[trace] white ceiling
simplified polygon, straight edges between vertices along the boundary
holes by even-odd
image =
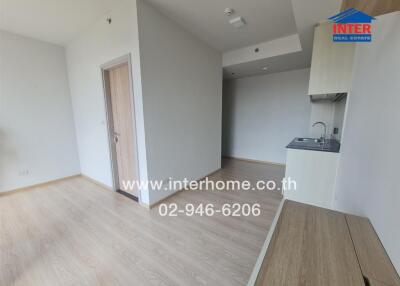
[[[156,8],[175,21],[219,51],[226,51],[240,48],[262,42],[275,39],[297,33],[297,30],[290,0],[147,0]],[[238,29],[229,24],[229,20],[238,16],[242,16],[245,19],[247,24],[243,27]],[[235,14],[230,17],[224,15],[225,8],[234,8]]]
[[[342,4],[342,0],[331,0],[327,1],[315,0],[291,0],[296,21],[296,24],[301,43],[303,50],[304,57],[306,57],[308,62],[311,63],[311,59],[313,42],[314,31],[315,25],[321,21],[325,21],[330,17],[338,13]]]
[[[271,56],[260,59],[253,58],[238,64],[224,68],[225,78],[240,77],[306,67],[310,66],[314,26],[318,22],[338,12],[342,0],[197,0],[144,0],[149,2],[164,14],[213,47],[223,52],[235,50],[261,43],[272,42],[279,38],[283,38],[290,35],[298,34],[302,52],[293,51],[279,56]],[[0,0],[0,29],[49,42],[61,45],[65,45],[96,21],[118,6],[129,0]],[[229,20],[240,15],[245,19],[247,24],[243,27],[238,29],[229,24]],[[230,17],[224,16],[224,10],[229,7],[234,9],[235,13]],[[262,71],[262,66],[268,66],[268,72]]]
[[[276,56],[258,60],[230,66],[224,68],[224,79],[234,79],[252,76],[259,75],[281,72],[309,67],[309,64],[304,56],[302,56],[302,52],[294,52],[296,53],[285,54],[287,55]],[[263,70],[264,67],[268,67],[266,71]]]
[[[315,24],[339,12],[341,0],[219,0],[146,0],[156,8],[214,48],[221,51],[225,54],[229,51],[237,50],[264,42],[266,43],[298,33],[302,52],[288,52],[284,55],[256,59],[256,55],[251,59],[240,64],[224,67],[224,79],[237,78],[261,74],[277,72],[310,67],[311,61],[312,45]],[[229,19],[241,16],[245,19],[247,24],[243,27],[238,29],[229,24]],[[225,8],[232,8],[236,11],[230,18],[224,15]],[[265,66],[269,66],[267,72],[261,69]]]
[[[284,71],[310,67],[313,43],[314,28],[317,23],[325,20],[329,17],[339,12],[342,0],[331,0],[327,1],[315,0],[291,0],[292,8],[296,23],[297,31],[301,44],[301,52],[288,53],[284,55],[273,57],[268,57],[231,66],[224,68],[224,78],[228,79],[246,77],[250,76]],[[263,67],[268,67],[267,71],[262,70]]]
[[[26,36],[61,45],[64,45],[78,35],[82,30],[87,28],[99,18],[103,16],[114,7],[124,2],[126,0],[0,0],[0,29]]]

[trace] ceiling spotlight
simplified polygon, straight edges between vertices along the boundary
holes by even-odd
[[[267,71],[268,69],[268,67],[263,67],[262,69],[263,71]]]
[[[224,14],[229,17],[230,16],[233,14],[234,14],[234,9],[230,8],[226,8],[224,11]]]

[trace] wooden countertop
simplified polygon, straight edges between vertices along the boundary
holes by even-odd
[[[258,286],[278,286],[282,285],[293,286],[299,285],[332,286],[358,285],[365,286],[364,281],[344,215],[340,213],[286,200],[277,224],[259,275],[256,284]]]
[[[400,286],[400,279],[396,271],[372,226],[368,219],[345,214],[338,212],[291,201],[285,201],[255,283],[250,285],[263,286],[295,286],[299,285],[316,286],[374,286]]]
[[[339,212],[290,201],[286,201],[284,204],[255,283],[256,286],[295,286],[299,285],[316,286],[322,285],[327,286],[371,286],[375,285],[386,286],[400,286],[400,279],[371,224],[368,219],[344,214]]]

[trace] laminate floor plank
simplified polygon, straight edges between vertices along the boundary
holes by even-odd
[[[175,203],[180,206],[213,203],[217,209],[225,203],[260,203],[262,213],[257,217],[225,217],[220,214],[209,217],[192,216],[165,217],[159,216],[158,207],[148,210],[122,195],[107,190],[81,176],[22,191],[4,194],[0,194],[0,286],[52,286],[77,285],[81,286],[148,285],[208,285],[225,286],[246,285],[265,239],[282,197],[279,192],[259,191],[252,192],[203,189],[199,191],[183,191],[168,199],[164,203]],[[223,169],[209,176],[209,180],[248,180],[252,182],[259,180],[281,180],[284,175],[284,168],[280,166],[272,166],[224,158]]]

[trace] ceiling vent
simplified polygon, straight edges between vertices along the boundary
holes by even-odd
[[[243,27],[246,24],[244,19],[243,18],[239,16],[240,17],[233,18],[235,19],[230,20],[230,25],[231,23],[234,27],[239,28]]]

